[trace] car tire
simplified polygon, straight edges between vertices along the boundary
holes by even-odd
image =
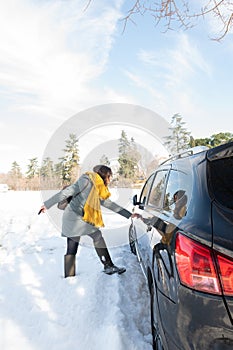
[[[151,303],[150,301],[151,307],[151,324],[152,338],[153,350],[164,350],[163,343],[162,345],[162,340],[160,334],[157,321],[155,318],[154,311],[154,302],[155,294],[153,282],[150,287],[150,297]]]
[[[132,224],[131,224],[129,228],[129,243],[131,252],[135,255],[137,254],[136,251],[136,247],[135,242],[136,238],[134,228]]]

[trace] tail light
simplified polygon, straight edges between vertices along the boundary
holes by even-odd
[[[191,288],[196,290],[214,294],[222,294],[222,289],[224,294],[233,296],[233,260],[219,254],[214,253],[211,249],[179,233],[178,232],[176,240],[176,263],[181,283]],[[218,264],[219,274],[217,273],[216,263]]]
[[[217,254],[217,258],[219,266],[220,274],[220,278],[224,294],[229,296],[233,296],[233,259],[225,258],[227,257]]]

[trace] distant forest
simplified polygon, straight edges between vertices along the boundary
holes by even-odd
[[[79,142],[76,134],[70,134],[65,143],[63,151],[62,149],[63,154],[55,164],[51,158],[47,157],[43,160],[41,167],[36,157],[29,160],[26,173],[23,174],[20,166],[15,160],[12,164],[10,171],[6,174],[0,174],[0,183],[8,185],[11,190],[36,190],[59,189],[66,185],[74,183],[82,171],[82,165],[80,164],[79,149]],[[108,165],[113,169],[114,175],[112,184],[123,187],[127,186],[140,186],[147,177],[159,164],[163,160],[157,155],[151,155],[149,151],[142,147],[135,141],[133,137],[129,138],[123,129],[118,142],[118,154],[117,165],[112,163],[111,159],[107,153],[102,155],[100,159],[96,159],[96,163]],[[233,141],[233,134],[228,132],[215,134],[208,138],[194,139],[184,126],[185,124],[179,114],[175,114],[172,118],[170,125],[170,135],[165,138],[164,145],[171,155],[173,155],[190,148],[197,146],[205,146],[211,148],[227,142]]]

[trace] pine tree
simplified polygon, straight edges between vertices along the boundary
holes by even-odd
[[[64,184],[69,184],[73,182],[77,179],[79,168],[79,158],[78,141],[77,136],[74,134],[69,134],[69,139],[65,141],[66,145],[64,150],[63,148],[63,150],[65,153],[64,157],[60,158],[61,160],[61,177]]]
[[[31,179],[39,175],[39,171],[38,160],[35,156],[35,158],[29,159],[29,163],[30,162],[27,167],[28,167],[28,169],[26,173],[27,178]]]
[[[126,132],[123,130],[122,129],[121,136],[119,142],[119,156],[118,161],[120,166],[118,171],[119,175],[125,178],[129,178],[130,172],[130,167],[128,153],[130,145],[129,141],[128,140]]]
[[[44,159],[42,165],[40,169],[40,176],[44,178],[50,178],[52,177],[54,173],[54,170],[53,161],[48,157]]]
[[[28,169],[26,173],[27,183],[27,189],[32,190],[38,190],[40,189],[39,172],[38,160],[36,157],[29,160],[29,162]]]
[[[165,146],[170,150],[171,154],[176,154],[180,152],[189,148],[190,148],[190,134],[184,126],[185,122],[182,121],[182,116],[181,118],[180,114],[175,114],[172,118],[171,123],[171,127],[168,129],[171,130],[171,135],[165,137],[164,147]]]
[[[22,178],[22,174],[21,169],[19,165],[15,160],[12,164],[11,170],[10,171],[10,175],[14,177],[20,179],[18,178]]]
[[[121,137],[119,141],[119,156],[118,161],[120,166],[118,171],[119,175],[126,179],[130,179],[132,180],[137,177],[138,171],[138,162],[140,158],[140,154],[137,150],[136,144],[133,138],[129,141],[126,132],[122,129]]]
[[[10,171],[8,174],[8,182],[11,189],[15,190],[19,190],[21,186],[23,181],[22,182],[23,177],[21,169],[19,165],[15,160],[12,164],[12,166]]]
[[[52,189],[61,187],[61,186],[60,182],[59,184],[60,176],[56,174],[55,167],[50,157],[48,157],[44,159],[42,165],[40,169],[40,185],[41,189]]]
[[[135,179],[140,176],[139,163],[141,159],[141,155],[137,148],[136,142],[135,141],[133,137],[131,137],[129,151],[129,157],[131,161],[131,166],[133,171],[132,178]]]

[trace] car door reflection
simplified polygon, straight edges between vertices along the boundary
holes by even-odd
[[[174,234],[178,229],[181,219],[185,216],[187,208],[187,196],[183,190],[179,190],[174,193],[172,201],[169,206],[170,210],[166,207],[161,213],[160,218],[152,218],[151,223],[153,222],[153,227],[160,233],[161,237],[160,242],[157,241],[158,235],[157,235],[151,239],[151,246],[153,246],[154,257],[153,258],[153,268],[158,288],[166,295],[173,300],[174,294],[174,239],[173,241]]]

